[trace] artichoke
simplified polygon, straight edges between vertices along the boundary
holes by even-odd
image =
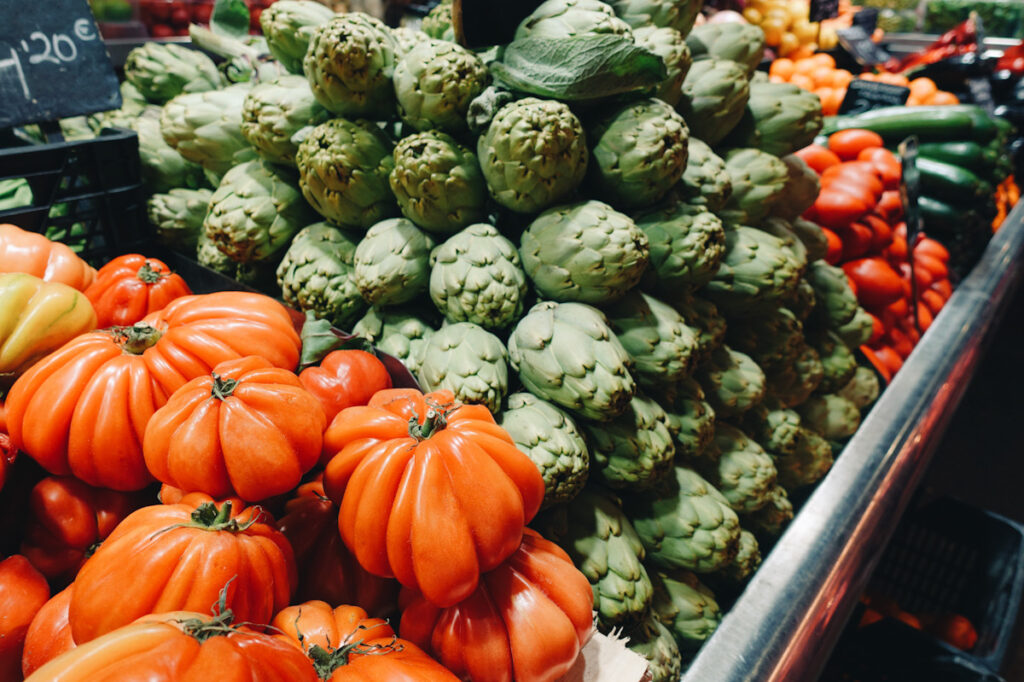
[[[684,79],[677,109],[687,123],[692,137],[697,137],[712,147],[720,142],[738,124],[744,113],[749,96],[749,84],[744,66],[729,60],[708,59],[694,62]]]
[[[430,252],[434,245],[433,240],[405,218],[393,218],[374,224],[359,243],[354,255],[353,281],[366,301],[375,306],[388,306],[406,303],[427,291],[430,275]]]
[[[580,303],[541,302],[534,306],[518,323],[508,339],[510,361],[527,390],[541,398],[548,400],[590,419],[611,420],[627,410],[636,388],[630,369],[630,358],[599,310]]]
[[[647,553],[647,557],[654,565],[669,569],[683,569],[704,573],[719,570],[733,560],[737,552],[740,532],[738,517],[723,495],[694,470],[677,465],[665,484],[654,493],[634,496],[627,501],[626,508]]]
[[[216,245],[206,236],[205,232],[200,232],[197,240],[196,251],[196,259],[198,263],[208,268],[226,275],[234,278],[238,264],[218,249]]]
[[[775,308],[748,317],[734,319],[727,330],[726,340],[732,348],[748,355],[760,366],[766,370],[794,362],[803,350],[805,344],[802,324],[791,311],[785,308]]]
[[[856,404],[841,396],[835,394],[813,395],[796,408],[801,417],[804,426],[830,441],[838,441],[853,436],[860,424],[860,412]]]
[[[487,187],[474,153],[443,132],[432,131],[405,136],[394,148],[394,166],[389,175],[390,186],[403,214],[424,230],[440,233],[452,233],[484,218]]]
[[[790,221],[791,229],[802,242],[807,253],[808,263],[825,258],[828,250],[828,238],[820,226],[813,222],[798,217]],[[782,160],[792,169],[786,159],[796,158],[791,155]]]
[[[719,417],[738,416],[760,403],[765,394],[766,380],[764,372],[748,355],[734,350],[724,344],[711,353],[710,358],[698,368],[695,377],[701,385],[710,403]]]
[[[823,127],[821,100],[817,95],[790,83],[769,83],[751,83],[749,100],[744,115],[723,143],[733,146],[757,148],[780,157],[794,152],[810,144]]]
[[[719,490],[735,511],[746,513],[755,511],[765,505],[777,479],[777,471],[773,460],[762,447],[739,429],[726,423],[718,422],[716,426],[716,432],[712,447],[716,456],[698,458],[695,462],[697,470]]]
[[[715,154],[709,145],[697,137],[691,137],[688,143],[688,160],[682,178],[675,188],[681,198],[689,203],[704,205],[710,211],[717,211],[723,208],[732,191],[731,179],[723,159]]]
[[[842,269],[828,264],[823,261],[815,261],[808,266],[805,276],[806,280],[814,290],[815,305],[812,313],[814,320],[827,329],[836,330],[851,322],[860,308],[855,295],[850,287],[848,278]]]
[[[816,304],[816,294],[814,289],[807,279],[802,277],[795,290],[783,300],[783,305],[792,312],[803,323],[807,322]]]
[[[636,491],[651,489],[671,471],[675,448],[666,413],[656,402],[639,393],[633,397],[624,414],[608,422],[581,422],[582,429],[586,434],[596,473],[608,488]]]
[[[307,52],[310,41],[315,29],[331,20],[336,15],[330,8],[314,0],[279,0],[263,10],[259,16],[260,26],[270,52],[290,73],[303,75],[303,60]]]
[[[708,300],[699,296],[687,294],[674,299],[672,304],[687,322],[687,324],[698,331],[698,355],[701,362],[707,361],[713,352],[723,344],[727,330],[726,320],[718,311],[717,306]]]
[[[839,336],[833,332],[826,330],[808,335],[808,342],[817,352],[823,366],[824,373],[823,378],[817,389],[823,393],[833,393],[838,391],[846,385],[853,377],[856,372],[857,366],[856,358]]]
[[[620,298],[640,281],[648,262],[649,246],[647,237],[629,217],[598,201],[589,201],[556,207],[541,213],[522,234],[520,251],[525,269],[540,297],[558,301],[577,301],[589,303],[604,303]]]
[[[452,19],[453,0],[442,0],[431,9],[421,22],[421,30],[427,37],[440,40],[455,41],[455,37]]]
[[[692,59],[688,47],[682,34],[674,28],[668,27],[645,26],[633,28],[633,34],[637,45],[646,49],[661,57],[666,66],[668,77],[660,83],[656,95],[660,99],[674,107],[680,99],[682,83],[692,64]]]
[[[687,42],[695,60],[717,59],[731,60],[745,66],[747,77],[751,77],[764,57],[765,41],[764,32],[759,26],[745,23],[709,23],[695,28],[687,35]]]
[[[717,270],[725,252],[725,233],[721,221],[703,206],[678,203],[671,206],[645,211],[635,216],[636,225],[647,235],[650,247],[650,262],[642,281],[644,288],[674,296],[700,288],[709,282]]]
[[[445,325],[427,340],[418,374],[418,378],[425,391],[450,390],[461,403],[485,405],[492,413],[497,413],[508,391],[508,377],[507,352],[501,340],[477,325],[466,322]]]
[[[130,51],[125,59],[124,68],[125,79],[148,101],[161,104],[183,93],[195,93],[219,89],[223,84],[215,62],[203,52],[174,44],[159,42],[145,42]]]
[[[147,191],[154,193],[166,193],[176,188],[195,189],[205,187],[207,183],[202,166],[186,159],[165,141],[161,131],[159,116],[142,115],[131,121],[130,127],[136,131],[138,139],[142,181]]]
[[[236,164],[256,158],[255,152],[248,144],[241,131],[242,113],[246,96],[251,88],[248,84],[237,84],[224,89],[178,95],[164,106],[160,119],[160,129],[166,143],[187,159],[218,175],[224,174]]]
[[[392,33],[398,45],[398,49],[397,54],[399,58],[407,54],[416,46],[423,42],[430,40],[432,37],[423,31],[406,26],[392,27]]]
[[[857,311],[851,320],[837,328],[835,332],[842,341],[850,348],[854,349],[868,343],[871,339],[874,333],[874,317],[863,308],[859,307]]]
[[[220,250],[237,262],[265,261],[282,251],[301,228],[314,222],[316,217],[297,189],[289,171],[262,161],[251,161],[237,166],[228,171],[211,197],[209,209],[204,222],[204,232]]]
[[[807,430],[802,428],[800,416],[792,409],[780,408],[770,409],[767,405],[760,405],[744,414],[738,425],[771,455],[782,457],[795,454],[801,445],[801,440]]]
[[[794,517],[794,510],[785,488],[777,484],[768,495],[768,502],[757,511],[744,515],[744,525],[763,541],[777,538]]]
[[[654,590],[651,613],[671,632],[681,651],[695,652],[714,633],[721,621],[722,614],[714,595],[693,573],[683,570],[671,571],[649,571]],[[755,552],[757,547],[752,535],[746,531],[741,531],[740,550],[744,556],[749,552],[747,535],[754,542]],[[742,558],[738,554],[736,560],[728,566],[733,566]]]
[[[233,260],[219,250],[216,245],[207,238],[205,233],[200,233],[197,245],[196,259],[199,264],[228,276],[245,285],[275,296],[274,271],[277,265],[276,259],[255,263],[240,263]]]
[[[716,415],[713,408],[705,399],[705,394],[699,383],[691,378],[685,378],[668,390],[662,404],[668,416],[669,428],[675,440],[677,455],[683,458],[698,458],[712,442],[715,432]]]
[[[565,199],[576,190],[586,173],[589,154],[582,125],[566,104],[556,101],[525,98],[507,104],[499,109],[477,144],[477,155],[491,195],[501,206],[522,213],[535,213]]]
[[[634,102],[618,107],[589,127],[588,134],[592,147],[589,168],[589,180],[594,196],[606,198],[609,203],[628,208],[645,207],[660,200],[681,178],[687,162],[687,145],[689,134],[685,121],[671,106],[659,99],[648,99]]]
[[[824,376],[823,365],[815,350],[808,345],[804,344],[799,355],[793,363],[772,368],[766,373],[767,385],[766,394],[785,408],[792,408],[804,402],[817,388]]]
[[[815,203],[820,190],[820,181],[817,173],[800,157],[790,154],[780,158],[788,170],[788,178],[782,191],[772,206],[772,214],[793,223],[799,220],[801,225],[792,227],[806,249],[814,251],[808,255],[808,260],[816,260],[824,257],[827,249],[827,239],[819,226],[814,223],[800,219],[801,215]]]
[[[793,259],[781,240],[763,231],[745,226],[736,226],[725,231],[725,255],[713,278],[703,289],[703,293],[727,314],[739,316],[748,315],[764,309],[766,305],[781,305],[783,299],[797,287],[800,277],[799,263]]]
[[[747,225],[756,225],[766,218],[783,194],[789,178],[789,169],[779,158],[756,149],[739,148],[730,150],[725,157],[726,169],[730,176],[732,191],[720,216],[728,223]]]
[[[506,409],[498,415],[498,424],[509,433],[519,449],[531,459],[541,472],[545,483],[545,494],[542,508],[570,501],[581,491],[588,478],[590,457],[588,448],[574,420],[562,409],[529,393],[523,392],[508,396]]]
[[[877,373],[866,367],[858,366],[854,375],[846,385],[839,390],[837,394],[851,401],[862,411],[866,409],[877,400],[881,389]]]
[[[628,632],[628,648],[648,660],[647,674],[644,679],[653,682],[678,682],[683,672],[683,663],[681,653],[672,633],[654,614],[648,614],[642,623]]]
[[[243,136],[265,160],[275,163],[294,166],[299,146],[300,131],[327,121],[332,115],[314,99],[305,78],[295,75],[287,75],[274,80],[257,84],[249,92],[244,100],[241,129]],[[312,2],[312,0],[283,0],[287,2]]]
[[[725,567],[720,574],[724,579],[734,584],[742,583],[752,576],[761,563],[762,557],[756,537],[753,533],[747,530],[741,530],[738,552],[734,561]]]
[[[688,376],[696,366],[698,349],[697,332],[688,326],[682,316],[671,306],[637,290],[633,290],[616,303],[605,308],[609,323],[620,341],[633,360],[634,374],[639,385],[646,388],[656,388],[674,385]]]
[[[356,323],[352,330],[353,334],[368,339],[378,349],[399,359],[409,370],[415,376],[419,371],[427,341],[434,334],[435,326],[411,312],[398,308],[379,309],[371,308],[363,318]]]
[[[775,457],[775,462],[778,473],[778,483],[789,489],[794,490],[806,485],[814,484],[827,474],[833,463],[833,455],[831,446],[824,438],[809,429],[801,428],[796,443],[796,449],[790,454]]]
[[[703,5],[703,0],[610,0],[610,4],[618,16],[633,28],[634,32],[649,25],[657,27],[670,27],[685,36],[691,31]]]
[[[206,189],[179,189],[171,189],[167,194],[155,194],[147,200],[147,215],[155,230],[157,241],[164,245],[186,253],[195,252],[199,236],[203,230],[203,223],[213,191]]]
[[[391,143],[381,131],[372,124],[364,122],[355,123],[342,119],[333,119],[316,127],[301,141],[296,157],[302,192],[313,208],[329,221],[343,226],[366,229],[383,219],[397,214],[397,207],[388,185],[388,177],[394,165]]]
[[[808,256],[806,248],[789,221],[775,216],[769,216],[758,225],[759,229],[778,238],[782,243],[789,255],[789,260],[792,261],[801,274],[805,271],[808,263]]]
[[[603,34],[631,36],[630,26],[618,18],[611,6],[598,0],[545,0],[528,16],[517,27],[514,39],[533,38],[561,39],[582,35]]]
[[[466,116],[470,102],[488,86],[489,75],[484,63],[472,52],[455,43],[433,39],[420,42],[399,60],[394,70],[393,83],[401,119],[416,130],[440,129],[455,134],[467,131]]]
[[[366,311],[367,306],[354,282],[353,271],[357,240],[329,224],[321,222],[302,229],[293,239],[276,271],[277,280],[286,303],[303,311],[311,311],[318,317],[341,329],[349,329]]]
[[[379,20],[360,11],[334,15],[329,21],[314,28],[303,61],[303,70],[318,101],[331,112],[348,117],[387,118],[395,111],[395,97],[392,79],[397,58],[398,44],[387,26]]]
[[[617,500],[609,494],[585,487],[567,504],[554,508],[539,517],[533,524],[547,537],[565,549],[581,572],[588,578],[594,592],[594,605],[600,624],[605,628],[637,621],[644,617],[650,607],[653,589],[647,572],[643,564],[644,547]]]
[[[517,321],[521,316],[528,291],[526,278],[517,249],[490,224],[474,224],[455,235],[433,250],[430,256],[430,295],[434,303],[447,320],[454,322],[471,322],[487,329],[502,329]]]

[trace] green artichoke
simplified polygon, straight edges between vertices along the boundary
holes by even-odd
[[[801,215],[814,204],[820,190],[820,181],[816,172],[800,157],[790,154],[780,158],[788,170],[788,178],[780,194],[772,206],[771,214],[791,222],[799,220]],[[814,260],[824,257],[828,245],[821,228],[808,221],[802,221],[802,225],[797,233],[805,248],[815,248],[815,253],[809,260]],[[811,225],[817,227],[816,234],[809,229]],[[813,240],[810,247],[805,239]]]
[[[763,310],[765,306],[781,305],[783,299],[797,287],[800,277],[799,263],[794,261],[781,240],[763,231],[745,226],[737,226],[725,230],[725,255],[713,278],[703,289],[703,294],[728,315],[744,316]]]
[[[533,524],[547,537],[565,549],[581,572],[588,578],[594,592],[594,605],[600,624],[605,628],[639,621],[647,612],[651,603],[653,590],[649,576],[642,562],[645,554],[643,545],[617,499],[607,493],[589,488],[585,488],[568,503],[554,508],[539,517]]]
[[[665,397],[662,404],[668,416],[669,428],[675,440],[677,456],[690,459],[699,457],[712,442],[715,432],[716,415],[712,407],[705,399],[705,394],[699,383],[692,378],[685,378],[665,392]]]
[[[279,0],[263,10],[259,17],[260,26],[270,52],[290,73],[303,75],[303,61],[315,29],[331,20],[336,15],[330,8],[314,0]]]
[[[135,120],[141,116],[153,116],[158,122],[161,110],[159,106],[150,104],[130,82],[125,81],[120,84],[122,99],[122,105],[119,109],[96,113],[87,117],[88,124],[97,135],[106,127],[134,129]]]
[[[848,278],[842,269],[828,264],[823,261],[815,261],[808,266],[805,278],[814,290],[815,305],[812,317],[821,326],[827,329],[836,330],[851,322],[856,315],[859,307],[856,297],[850,287]]]
[[[508,396],[507,407],[497,418],[498,424],[508,432],[520,450],[526,454],[540,470],[545,482],[545,494],[542,508],[570,501],[581,491],[588,478],[590,455],[585,441],[575,421],[562,409],[529,393],[523,392]]]
[[[244,100],[241,129],[243,136],[265,160],[275,163],[294,166],[301,136],[306,128],[311,128],[327,121],[332,115],[314,99],[305,78],[295,75],[287,75],[274,80],[257,84],[249,92]],[[312,2],[312,0],[282,0],[286,2]]]
[[[610,6],[598,0],[546,0],[519,24],[514,37],[516,40],[526,38],[538,38],[559,39],[582,35],[604,34],[631,36],[630,26],[616,17],[615,12]]]
[[[756,149],[738,148],[728,151],[725,157],[726,169],[730,176],[732,192],[719,216],[727,223],[746,225],[757,225],[767,216],[782,196],[789,178],[789,169],[779,158]]]
[[[794,517],[794,510],[785,488],[777,484],[769,494],[767,504],[754,512],[744,515],[744,525],[763,541],[777,538]]]
[[[862,307],[858,307],[857,311],[851,320],[837,328],[835,332],[845,345],[852,349],[855,349],[869,342],[874,333],[874,317],[864,309]]]
[[[715,632],[723,615],[712,591],[701,582],[694,573],[683,570],[671,571],[649,571],[655,593],[652,602],[652,613],[672,634],[680,649],[685,652],[694,652]],[[740,553],[749,553],[748,538],[754,540],[748,531],[741,531]],[[728,566],[735,566],[742,556],[737,555],[737,560]],[[757,547],[754,539],[755,552]]]
[[[399,114],[404,121],[416,130],[440,129],[454,134],[467,131],[466,116],[470,102],[487,88],[489,80],[488,70],[474,53],[453,42],[429,39],[419,43],[400,59],[395,67],[393,79]]]
[[[164,194],[154,194],[147,200],[147,215],[155,230],[157,241],[164,245],[186,253],[195,252],[199,236],[203,230],[203,223],[213,191],[208,189],[199,189],[195,190],[179,188]]]
[[[411,28],[407,26],[400,26],[392,29],[392,33],[398,45],[397,56],[401,57],[407,54],[416,46],[425,41],[432,40],[430,36],[422,30]]]
[[[712,484],[716,486],[735,511],[745,513],[755,511],[765,505],[777,479],[777,471],[773,460],[760,445],[736,427],[718,421],[713,445],[715,458],[702,457],[695,460],[696,469]]]
[[[197,163],[216,174],[222,175],[238,163],[256,158],[256,153],[248,144],[241,131],[242,113],[246,96],[252,87],[247,84],[237,84],[224,89],[178,95],[164,106],[160,120],[160,128],[165,142],[187,160]]]
[[[589,419],[608,420],[615,418],[627,410],[636,388],[630,369],[630,358],[599,310],[580,303],[557,303],[548,301],[536,304],[518,323],[508,339],[510,361],[527,390],[541,398],[551,401]]]
[[[757,148],[780,157],[794,152],[810,144],[823,128],[821,101],[816,94],[789,83],[751,83],[749,100],[744,115],[723,143],[732,146]]]
[[[421,22],[421,31],[431,38],[440,40],[455,41],[454,29],[452,23],[452,18],[453,0],[443,0],[431,9]]]
[[[315,221],[316,217],[300,194],[289,171],[262,161],[252,161],[236,166],[228,171],[211,197],[209,209],[204,222],[204,232],[220,250],[237,262],[263,261],[282,251],[299,230]]]
[[[451,322],[470,322],[492,330],[508,327],[520,318],[528,291],[527,282],[517,249],[490,224],[474,224],[450,238],[432,251],[430,258],[431,271],[429,288],[431,297],[440,312]]]
[[[598,201],[589,201],[556,207],[541,213],[522,234],[520,251],[525,269],[540,297],[557,301],[576,301],[590,303],[604,303],[620,298],[640,281],[648,262],[649,246],[647,237],[629,217]]]
[[[762,560],[759,544],[754,534],[747,530],[741,530],[738,553],[734,561],[722,570],[721,577],[734,584],[742,583],[752,576],[760,565]]]
[[[318,101],[331,112],[346,117],[386,118],[395,112],[395,96],[392,79],[397,59],[398,44],[387,26],[379,20],[361,12],[350,12],[333,16],[329,21],[314,28],[303,61],[303,70]]]
[[[698,355],[702,363],[710,358],[711,353],[723,344],[727,330],[726,320],[719,312],[716,305],[705,298],[699,296],[686,294],[673,299],[672,304],[687,322],[687,324],[698,331]]]
[[[793,455],[801,446],[801,441],[806,431],[802,427],[799,415],[791,409],[781,408],[772,409],[763,404],[748,411],[737,424],[771,455],[779,457]]]
[[[704,206],[681,203],[642,212],[634,216],[637,226],[646,234],[650,247],[650,262],[642,281],[644,288],[673,296],[696,290],[709,282],[717,270],[725,252],[725,233],[721,221]]]
[[[617,302],[605,308],[609,323],[620,341],[633,360],[634,376],[641,387],[654,389],[673,385],[689,376],[696,365],[698,349],[697,332],[686,324],[685,320],[675,309],[650,295],[633,290]]]
[[[501,340],[477,325],[466,322],[445,325],[430,337],[425,348],[418,374],[419,381],[425,391],[450,390],[461,403],[485,405],[492,413],[497,413],[508,391],[508,377],[507,352]]]
[[[802,419],[804,426],[830,441],[839,441],[850,437],[855,433],[860,424],[861,415],[857,405],[844,397],[835,394],[814,395],[796,408]]]
[[[359,243],[354,255],[353,281],[366,301],[375,306],[387,306],[407,303],[427,291],[430,275],[430,253],[434,246],[434,241],[411,222],[403,218],[392,218],[380,222],[371,227]]]
[[[592,147],[589,168],[589,181],[594,195],[604,198],[611,204],[629,208],[646,207],[660,200],[681,178],[687,162],[687,145],[689,134],[685,121],[670,105],[659,99],[648,99],[634,102],[618,107],[589,127],[588,134]]]
[[[670,27],[684,36],[690,33],[703,5],[703,0],[611,0],[610,4],[618,16],[633,28],[634,32],[648,25],[659,27]]]
[[[700,204],[706,206],[709,211],[718,211],[724,207],[732,191],[731,179],[723,159],[715,154],[707,143],[695,137],[691,137],[688,143],[688,160],[683,176],[675,188],[681,198],[691,204]]]
[[[507,104],[500,108],[477,143],[477,153],[491,196],[505,208],[522,213],[535,213],[565,199],[575,191],[585,176],[589,154],[582,125],[566,104],[550,100],[525,98]]]
[[[487,186],[474,153],[443,132],[431,131],[406,136],[396,145],[393,154],[394,166],[389,175],[390,186],[403,214],[424,230],[439,233],[452,233],[485,218],[485,205],[487,198]]]
[[[214,242],[209,239],[204,232],[200,232],[197,240],[196,251],[196,256],[197,262],[206,267],[226,275],[230,277],[234,277],[238,264],[218,249]]]
[[[681,87],[687,73],[692,64],[692,59],[688,47],[682,34],[674,28],[668,27],[645,26],[633,28],[633,34],[637,45],[646,49],[661,57],[666,66],[668,77],[659,84],[656,96],[673,107],[677,104],[681,96]]]
[[[877,374],[867,367],[859,366],[850,381],[836,393],[852,402],[862,411],[866,409],[876,401],[881,391],[880,383]]]
[[[142,115],[131,121],[130,127],[136,131],[138,138],[142,181],[148,192],[155,193],[166,193],[176,188],[195,189],[205,187],[207,183],[202,166],[186,159],[165,141],[162,134],[159,117]]]
[[[813,222],[798,217],[790,222],[792,230],[803,243],[807,254],[808,263],[825,258],[828,248],[828,239],[820,226]],[[787,159],[796,158],[789,155],[782,160],[788,164]]]
[[[857,368],[856,358],[839,336],[833,332],[826,330],[822,332],[808,334],[808,342],[817,352],[822,363],[824,371],[824,376],[817,390],[823,393],[833,393],[838,391],[846,385],[853,377]]]
[[[718,144],[738,124],[744,113],[749,96],[749,84],[744,66],[730,60],[704,59],[693,63],[684,80],[677,109],[687,123],[692,137],[697,138],[712,146]]]
[[[785,308],[773,308],[748,317],[733,319],[727,331],[726,340],[732,348],[748,355],[765,370],[789,364],[795,361],[802,351],[805,344],[802,324],[791,311]]]
[[[316,127],[301,141],[296,158],[302,192],[313,208],[329,221],[342,226],[365,229],[382,220],[397,214],[397,206],[388,185],[388,177],[394,165],[391,143],[377,127],[370,123],[333,119]]]
[[[197,242],[196,260],[202,265],[232,278],[241,283],[272,295],[276,294],[274,283],[274,271],[277,265],[276,259],[255,263],[240,263],[233,260],[218,249],[216,245],[206,237],[205,233],[201,233]]]
[[[124,72],[126,81],[132,84],[145,99],[151,102],[161,104],[183,93],[195,93],[219,89],[224,84],[214,61],[203,52],[172,43],[154,42],[145,42],[130,51],[125,59]]]
[[[641,624],[630,630],[627,634],[629,641],[627,645],[629,649],[643,656],[648,662],[647,678],[653,682],[678,682],[683,672],[682,655],[671,631],[653,614],[648,614]]]
[[[363,318],[356,323],[352,330],[353,334],[368,339],[376,348],[397,358],[415,375],[419,372],[427,342],[434,333],[435,326],[412,312],[397,308],[371,308]]]
[[[791,294],[783,299],[783,305],[793,312],[802,323],[806,323],[816,305],[816,295],[815,290],[806,278],[802,277],[797,286]]]
[[[740,532],[738,517],[722,494],[694,470],[677,465],[665,484],[653,494],[648,493],[631,497],[627,502],[626,509],[647,552],[647,557],[654,565],[669,569],[683,569],[704,573],[719,570],[733,560],[737,552]]]
[[[608,422],[581,422],[581,426],[586,435],[597,476],[609,488],[637,491],[650,489],[663,479],[672,469],[675,448],[666,413],[654,400],[638,393],[631,401],[624,414]]]
[[[745,23],[708,23],[693,29],[687,36],[687,42],[695,60],[717,59],[734,61],[745,67],[747,77],[751,77],[764,57],[765,41],[764,33],[760,27]]]
[[[804,402],[818,387],[824,377],[824,368],[816,351],[805,343],[794,363],[772,367],[766,374],[767,383],[766,394],[784,408],[792,408]]]
[[[353,270],[357,240],[329,224],[321,222],[308,226],[295,235],[276,272],[277,279],[284,302],[303,311],[311,311],[319,318],[327,320],[340,329],[348,329],[366,312],[367,306],[354,282]]]
[[[803,242],[792,228],[791,222],[776,216],[769,216],[758,225],[759,229],[778,238],[783,244],[789,255],[789,259],[793,262],[801,274],[805,271],[808,263],[807,250]]]
[[[695,377],[701,385],[710,403],[719,417],[738,416],[760,403],[765,394],[766,380],[764,372],[748,355],[734,350],[724,344],[711,353],[710,359],[698,367]]]
[[[796,443],[796,447],[793,453],[775,457],[775,462],[778,473],[778,482],[788,489],[794,490],[806,485],[814,484],[828,472],[833,463],[832,449],[828,442],[818,434],[806,428],[801,428]]]

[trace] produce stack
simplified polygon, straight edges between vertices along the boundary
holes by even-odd
[[[737,593],[794,513],[787,494],[819,481],[878,393],[878,382],[851,352],[871,338],[873,321],[858,305],[843,271],[825,262],[829,242],[819,226],[800,217],[818,197],[819,177],[796,153],[822,130],[821,101],[812,94],[754,72],[765,50],[761,29],[737,23],[693,27],[700,3],[549,0],[523,21],[504,52],[470,51],[454,43],[445,3],[424,20],[424,31],[394,30],[361,13],[332,15],[310,1],[279,0],[260,16],[270,58],[232,84],[200,58],[150,46],[151,60],[133,60],[126,77],[141,97],[93,122],[135,119],[152,198],[149,205],[159,238],[208,265],[276,295],[325,324],[352,330],[406,363],[432,398],[377,399],[328,419],[323,495],[340,509],[340,537],[370,575],[395,575],[404,586],[399,633],[458,673],[488,681],[489,673],[461,658],[476,645],[444,639],[464,600],[509,593],[495,566],[534,563],[513,552],[558,552],[522,524],[561,545],[586,577],[601,631],[621,627],[661,681],[675,678],[722,617],[718,602]],[[498,448],[492,426],[469,425],[509,467],[524,453],[533,463],[506,482],[479,473],[480,487],[444,484],[418,468],[421,492],[395,498],[392,523],[366,516],[371,495],[349,497],[349,485],[395,478],[404,469],[365,451],[363,417],[428,443],[492,412],[519,449]],[[477,529],[491,509],[439,527],[442,509],[464,495],[507,512],[507,522]],[[587,633],[573,604],[558,605],[565,643],[580,642]],[[280,477],[283,488],[240,496],[243,503],[289,493],[301,479]],[[401,550],[425,532],[447,552]],[[196,392],[226,392],[225,380],[206,377]],[[223,486],[202,492],[218,501],[241,490]],[[152,473],[185,494],[195,485]],[[177,462],[173,448],[154,457]],[[488,551],[470,541],[487,536]]]

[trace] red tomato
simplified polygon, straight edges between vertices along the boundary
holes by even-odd
[[[898,158],[887,149],[874,147],[862,149],[856,159],[871,163],[882,179],[885,191],[898,191],[902,173],[902,167]]]
[[[902,199],[899,192],[895,190],[886,190],[882,195],[876,207],[876,212],[891,225],[899,221],[903,218],[903,208]]]
[[[841,159],[828,149],[820,145],[812,144],[794,153],[800,158],[819,175],[832,166],[836,166],[841,163]]]
[[[869,313],[873,324],[871,337],[868,342],[870,344],[875,344],[879,342],[885,334],[885,327],[880,319],[873,314]]]
[[[950,255],[945,246],[936,240],[926,237],[922,237],[914,247],[915,258],[918,254],[927,255],[944,263],[948,263]]]
[[[918,302],[917,307],[918,323],[922,332],[926,331],[931,325],[934,319],[931,311],[927,305],[922,302]]]
[[[933,315],[937,315],[945,304],[945,299],[937,292],[931,289],[929,289],[921,293],[920,297],[922,302],[929,310]]]
[[[50,597],[49,587],[44,576],[37,571],[24,556],[14,555],[0,562],[0,680],[21,680],[21,666],[22,650],[28,628],[33,618]]]
[[[915,247],[914,258],[915,270],[923,270],[927,271],[933,281],[938,280],[947,279],[949,274],[947,265],[942,261],[925,252],[919,252]],[[927,285],[930,286],[931,282]]]
[[[838,235],[832,230],[822,227],[822,231],[825,235],[828,243],[827,250],[824,260],[831,265],[838,265],[841,261],[843,247],[842,242]]]
[[[880,135],[872,131],[861,129],[847,129],[831,134],[828,139],[828,148],[843,161],[850,161],[856,159],[862,150],[872,148],[884,147],[884,140]]]
[[[68,615],[74,582],[72,584],[51,598],[41,607],[32,620],[26,633],[21,663],[22,672],[26,678],[44,664],[76,646],[72,636]]]
[[[872,232],[872,240],[870,248],[870,253],[875,254],[879,254],[893,242],[893,231],[889,223],[877,215],[872,214],[868,214],[861,220],[871,228]]]
[[[964,616],[957,614],[946,614],[938,618],[928,629],[931,633],[953,646],[965,651],[970,651],[977,644],[978,634],[971,622]]]
[[[836,228],[843,245],[842,260],[847,261],[861,257],[869,253],[872,245],[873,235],[871,228],[859,221],[855,221],[842,228]]]
[[[952,294],[952,286],[948,279],[942,279],[933,283],[931,289],[941,295],[947,301]]]
[[[299,378],[303,386],[319,400],[323,407],[329,424],[340,411],[351,406],[368,404],[371,397],[378,391],[392,387],[391,378],[382,362],[371,353],[361,350],[340,350],[329,353],[317,367],[310,367],[302,371]]]
[[[885,366],[893,376],[902,368],[903,360],[891,347],[885,346],[881,346],[875,349],[875,355]]]
[[[862,353],[875,370],[877,370],[887,384],[892,380],[892,372],[886,364],[877,356],[876,349],[863,344],[860,348]],[[876,340],[871,343],[877,345]]]
[[[907,259],[907,243],[905,237],[898,234],[898,231],[894,230],[893,240],[891,244],[885,249],[884,254],[891,264],[905,263]]]
[[[167,265],[160,260],[148,258],[140,254],[126,254],[113,259],[99,270],[94,281],[84,292],[97,312],[97,327],[126,326],[134,324],[150,313],[160,310],[175,299],[192,293],[182,278],[171,271]]]
[[[903,283],[899,274],[889,266],[885,260],[875,257],[855,260],[845,263],[842,267],[844,271],[856,284],[858,300],[863,306],[873,308],[880,308],[888,306],[903,296]]]

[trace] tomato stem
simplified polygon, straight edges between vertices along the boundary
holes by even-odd
[[[251,516],[247,521],[240,523],[237,518],[231,518],[232,503],[229,499],[218,509],[215,503],[209,502],[204,502],[191,513],[191,521],[187,523],[177,524],[164,529],[168,530],[175,528],[189,527],[212,531],[243,532],[262,518],[262,511]]]
[[[155,345],[162,336],[162,332],[147,324],[139,322],[129,327],[112,327],[109,331],[125,353],[140,355],[149,348]]]
[[[137,272],[138,279],[147,284],[154,284],[167,275],[152,267],[151,262],[152,261],[146,260],[144,264]]]
[[[239,382],[235,379],[229,378],[224,378],[214,372],[212,375],[214,381],[212,386],[211,395],[216,398],[221,400],[225,400],[232,395],[233,391],[237,388]]]
[[[378,644],[366,645],[363,640],[347,641],[341,646],[335,648],[329,645],[326,649],[317,644],[313,645],[306,650],[307,655],[312,661],[318,676],[323,680],[329,680],[337,669],[349,663],[349,659],[353,654],[364,655],[383,655],[403,651],[403,646],[398,641],[397,636],[392,636],[391,641],[385,644]],[[363,624],[356,629],[368,629]],[[300,644],[303,639],[300,633]]]

